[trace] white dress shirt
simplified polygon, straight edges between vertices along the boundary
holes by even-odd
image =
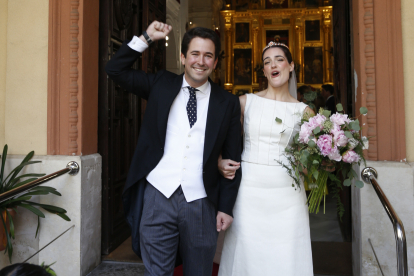
[[[181,185],[186,201],[190,202],[207,196],[204,186],[203,179],[203,160],[205,133],[209,100],[211,91],[211,86],[208,81],[200,87],[196,87],[197,113],[197,122],[190,128],[186,107],[190,95],[187,86],[190,86],[187,82],[184,74],[183,79],[182,87],[172,105],[169,113],[164,150],[164,154],[157,166],[148,174],[146,179],[158,190],[168,198],[174,193],[177,188]],[[134,37],[128,45],[131,49],[142,52],[149,46],[136,36]]]

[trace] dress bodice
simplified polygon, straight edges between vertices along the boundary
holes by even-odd
[[[278,161],[285,163],[284,157],[285,149],[288,145],[292,144],[293,138],[300,129],[300,121],[303,113],[307,105],[303,103],[282,102],[264,98],[253,94],[246,94],[247,99],[244,114],[244,121],[243,125],[244,131],[244,148],[242,156],[242,161],[259,164],[276,166],[280,165]],[[282,119],[282,123],[276,121],[276,118]]]

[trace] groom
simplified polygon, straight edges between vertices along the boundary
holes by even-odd
[[[241,137],[240,106],[238,98],[219,87],[208,78],[217,64],[220,47],[220,40],[213,30],[198,27],[190,30],[183,37],[181,53],[181,61],[185,68],[185,74],[178,75],[162,70],[153,75],[131,69],[132,65],[153,41],[164,39],[173,28],[168,25],[154,20],[140,37],[135,37],[129,42],[124,44],[106,66],[106,70],[110,78],[127,90],[148,101],[135,153],[131,165],[123,194],[123,201],[128,223],[131,227],[134,252],[142,257],[146,270],[145,275],[172,275],[177,257],[182,258],[184,275],[211,276],[218,232],[227,229],[233,221],[232,212],[241,179],[240,169],[232,180],[225,179],[219,174],[217,164],[220,154],[225,158],[240,161],[240,141]]]

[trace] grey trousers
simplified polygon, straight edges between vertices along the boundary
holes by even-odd
[[[211,276],[212,272],[213,260],[215,253],[218,234],[216,230],[216,215],[214,205],[206,198],[201,199],[190,202],[186,202],[184,195],[180,186],[169,199],[147,182],[145,190],[143,212],[140,227],[141,251],[143,260],[145,267],[145,276],[173,276],[177,250],[178,248],[183,262],[183,271],[185,276]]]

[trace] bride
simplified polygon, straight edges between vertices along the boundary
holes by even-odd
[[[309,106],[296,100],[296,81],[291,53],[285,44],[271,42],[264,48],[262,56],[264,67],[263,71],[268,80],[268,88],[256,94],[247,94],[240,97],[244,142],[241,166],[243,174],[237,199],[234,208],[234,221],[230,228],[226,231],[219,272],[219,276],[251,276],[255,275],[312,276],[313,273],[308,208],[306,204],[306,196],[304,187],[293,187],[293,181],[279,162],[288,164],[284,156],[285,148],[291,144],[295,135],[299,130],[299,123],[304,112],[313,113]],[[219,160],[219,169],[224,176],[231,179],[240,164],[230,160]]]

